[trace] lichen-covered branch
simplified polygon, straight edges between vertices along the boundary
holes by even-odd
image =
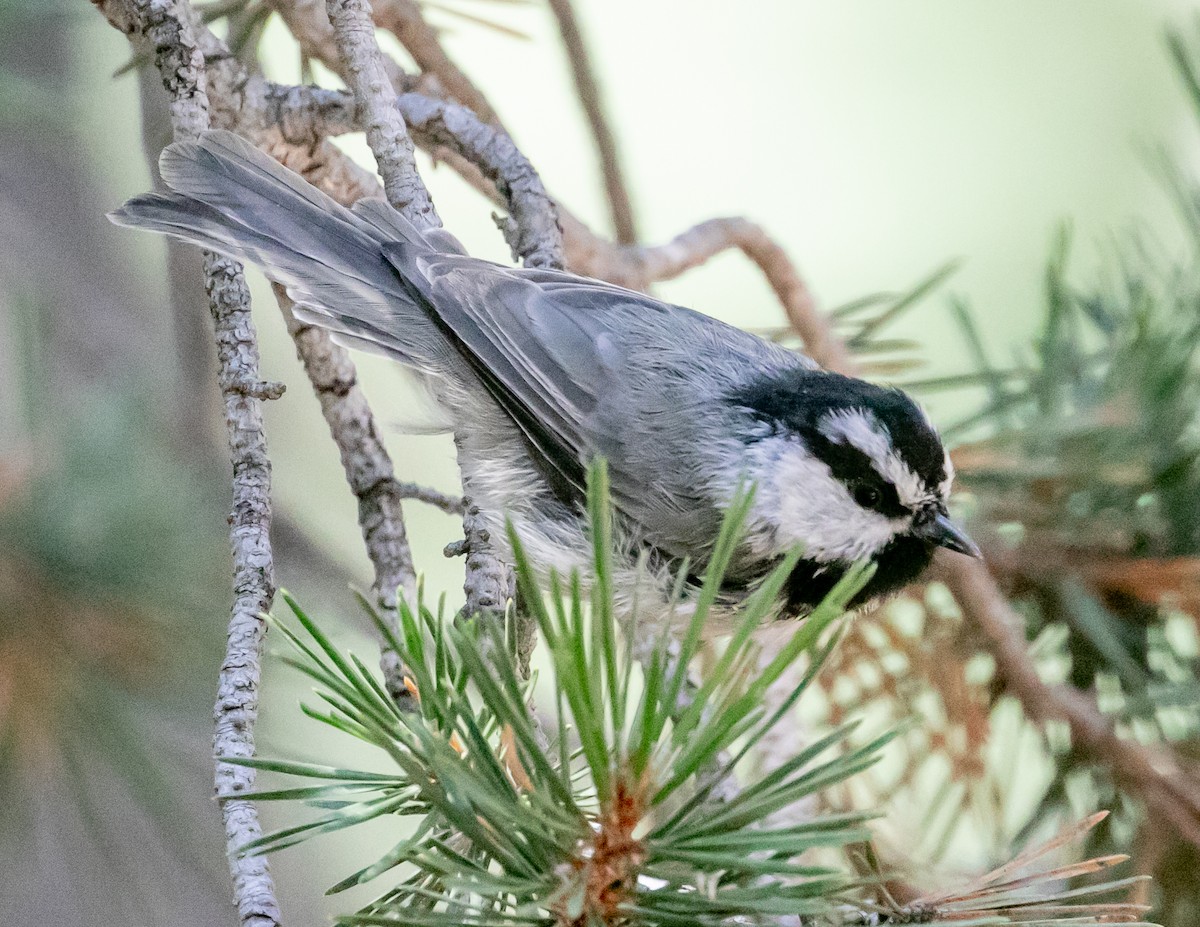
[[[233,552],[235,600],[231,612],[225,657],[220,670],[215,714],[214,752],[217,757],[244,758],[255,753],[254,727],[257,717],[261,676],[260,667],[265,629],[262,616],[270,609],[275,589],[270,531],[270,466],[262,423],[261,400],[245,392],[242,385],[258,379],[258,347],[250,315],[249,292],[239,266],[227,259],[205,254],[206,285],[216,332],[221,385],[234,472],[234,496],[230,523]],[[255,770],[217,760],[215,790],[220,797],[229,863],[234,883],[234,899],[242,924],[248,927],[275,927],[281,919],[267,862],[261,855],[240,855],[240,848],[263,834],[253,803],[235,797],[254,788]]]
[[[355,98],[359,118],[365,123],[368,142],[376,157],[389,202],[420,229],[441,225],[427,190],[417,172],[411,139],[397,104],[396,95],[384,72],[369,5],[365,0],[328,0],[327,6],[340,53],[344,73]],[[467,614],[502,612],[515,587],[510,569],[497,558],[480,523],[479,510],[468,502],[464,518],[467,558],[464,584]],[[471,489],[468,483],[463,487],[469,498]],[[457,442],[460,456],[463,452],[461,442]]]
[[[474,113],[460,105],[410,92],[399,97],[398,105],[408,126],[424,147],[456,154],[477,168],[488,181],[494,184],[511,216],[511,233],[508,237],[515,256],[531,267],[560,268],[564,265],[562,234],[557,208],[532,165],[505,133],[484,122]]]
[[[260,663],[265,626],[261,616],[270,608],[275,589],[271,543],[270,462],[267,454],[261,407],[262,395],[278,395],[279,389],[260,380],[257,339],[251,317],[249,292],[239,264],[206,252],[203,268],[217,345],[219,375],[233,471],[233,504],[230,518],[234,596],[214,715],[214,750],[217,758],[253,756],[260,681]],[[204,56],[191,34],[191,13],[184,0],[139,0],[132,8],[170,96],[175,139],[193,139],[208,127],[208,95]],[[248,927],[275,927],[281,920],[268,865],[261,856],[239,854],[240,847],[262,835],[254,805],[236,796],[253,788],[255,770],[216,760],[215,787],[221,797],[228,860],[234,884],[234,898],[241,922]]]
[[[374,572],[373,595],[383,621],[397,628],[397,593],[401,588],[412,601],[416,591],[416,575],[405,528],[398,482],[395,478],[393,464],[379,434],[374,416],[358,383],[357,371],[346,350],[333,343],[326,331],[296,320],[290,300],[279,286],[275,287],[276,297],[306,373],[315,392],[339,454],[347,481],[358,504],[358,520]],[[381,639],[381,664],[387,691],[403,710],[415,707],[404,678],[405,672],[398,655]]]
[[[383,65],[383,57],[376,38],[369,0],[328,0],[327,9],[347,81],[356,101],[370,148],[376,158],[388,201],[419,228],[439,227],[441,223],[428,192],[417,171],[413,144],[395,104],[395,90]]]
[[[449,495],[425,486],[410,482],[398,482],[395,488],[396,493],[402,498],[415,500],[439,509],[447,514],[466,515],[466,502],[462,497]]]
[[[581,103],[596,147],[616,239],[619,244],[634,244],[638,239],[636,220],[616,141],[604,109],[601,91],[584,37],[577,18],[572,0],[549,0],[549,5],[556,19]]]

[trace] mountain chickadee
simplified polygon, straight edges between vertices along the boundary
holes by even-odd
[[[699,313],[606,283],[558,271],[513,268],[470,257],[442,230],[420,232],[381,199],[343,207],[232,133],[210,132],[197,142],[172,143],[162,154],[160,172],[171,193],[139,195],[110,216],[119,225],[153,230],[256,265],[286,289],[303,320],[325,327],[346,343],[386,354],[417,372],[460,436],[464,475],[476,501],[495,521],[492,537],[502,540],[505,515],[541,567],[586,568],[591,555],[581,512],[586,465],[595,454],[607,458],[612,497],[630,556],[616,582],[636,585],[650,572],[664,598],[670,588],[670,567],[688,558],[694,571],[705,566],[729,501],[744,479],[757,487],[745,534],[725,580],[734,600],[798,544],[805,551],[786,588],[781,614],[801,615],[818,603],[851,564],[869,558],[877,568],[855,605],[899,589],[922,574],[937,546],[977,556],[975,545],[946,515],[953,470],[937,433],[920,408],[904,393],[819,369],[810,359]],[[654,568],[638,570],[638,553],[647,550]]]

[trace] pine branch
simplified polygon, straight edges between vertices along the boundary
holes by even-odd
[[[603,106],[602,96],[593,63],[576,14],[572,0],[549,0],[549,5],[555,17],[571,69],[580,103],[585,113],[597,152],[609,205],[616,241],[624,246],[636,243],[638,236],[634,211],[615,138]]]
[[[308,715],[382,749],[395,771],[372,773],[271,760],[245,760],[254,767],[326,782],[259,793],[259,799],[307,800],[326,810],[309,823],[265,837],[246,851],[272,850],[387,814],[414,817],[415,833],[384,857],[337,883],[334,891],[367,882],[404,864],[416,873],[360,911],[339,919],[346,924],[386,923],[390,919],[439,927],[457,925],[714,922],[730,917],[829,914],[850,882],[844,873],[797,857],[814,848],[842,846],[865,837],[862,814],[823,816],[786,828],[760,826],[774,811],[872,764],[886,737],[839,757],[832,753],[849,732],[843,728],[793,756],[788,764],[726,802],[719,801],[704,770],[736,745],[737,753],[723,763],[723,776],[782,718],[759,710],[762,694],[802,657],[818,664],[830,651],[819,643],[870,572],[860,568],[759,668],[753,632],[766,618],[799,552],[786,559],[749,603],[729,648],[700,683],[702,698],[679,714],[677,697],[739,534],[749,497],[735,500],[676,661],[662,649],[648,660],[639,695],[632,686],[633,649],[622,645],[613,590],[606,582],[614,552],[604,474],[593,468],[588,505],[596,541],[595,588],[585,595],[578,579],[553,576],[544,590],[511,530],[522,592],[546,643],[558,703],[556,742],[545,747],[527,711],[517,656],[506,647],[495,622],[451,625],[444,616],[402,605],[402,633],[391,642],[411,669],[421,705],[417,714],[398,713],[362,664],[340,653],[314,620],[287,598],[305,636],[278,624],[298,653],[292,664],[317,682],[324,707],[304,709]],[[813,683],[814,667],[791,686],[794,701]],[[583,621],[588,607],[597,620]]]
[[[221,669],[215,710],[214,752],[219,757],[253,757],[264,625],[261,616],[270,608],[275,591],[270,531],[270,467],[263,428],[261,401],[281,395],[282,387],[263,384],[259,377],[259,350],[251,317],[249,292],[239,264],[208,252],[204,256],[205,286],[212,314],[233,473],[233,509],[230,517],[235,599],[231,611],[225,658]],[[210,125],[205,61],[191,34],[191,13],[186,3],[173,0],[137,0],[126,13],[153,49],[155,61],[171,99],[171,119],[176,140],[195,139]],[[254,804],[236,796],[253,788],[254,770],[218,760],[216,767],[216,789],[230,798],[222,804],[228,856],[239,918],[246,927],[274,927],[280,923],[280,913],[267,863],[261,856],[238,854],[239,847],[262,836]]]
[[[395,104],[395,91],[387,74],[375,34],[370,0],[327,0],[326,7],[344,68],[344,72],[362,118],[370,148],[376,159],[389,203],[420,229],[440,227],[441,223],[428,192],[417,171],[414,147]]]

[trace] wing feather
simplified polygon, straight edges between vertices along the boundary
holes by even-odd
[[[697,539],[715,537],[724,504],[696,458],[723,428],[721,396],[741,378],[768,367],[809,366],[809,360],[711,318],[628,290],[560,272],[519,270],[456,255],[421,253],[403,244],[388,244],[383,251],[495,399],[520,427],[531,453],[564,502],[580,503],[587,463],[598,453],[607,458],[614,503],[657,546],[672,556],[695,555]]]

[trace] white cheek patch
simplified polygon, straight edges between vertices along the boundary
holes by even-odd
[[[867,456],[878,473],[895,487],[901,504],[915,510],[936,500],[921,478],[915,474],[893,448],[890,436],[885,427],[866,409],[831,413],[820,422],[820,432],[833,442],[850,444]]]
[[[844,485],[833,476],[828,466],[811,455],[801,442],[773,436],[758,442],[749,451],[748,472],[761,475],[749,519],[747,542],[756,554],[765,557],[777,556],[798,545],[803,546],[806,559],[828,562],[847,562],[868,558],[909,527],[911,518],[892,519],[856,504]]]

